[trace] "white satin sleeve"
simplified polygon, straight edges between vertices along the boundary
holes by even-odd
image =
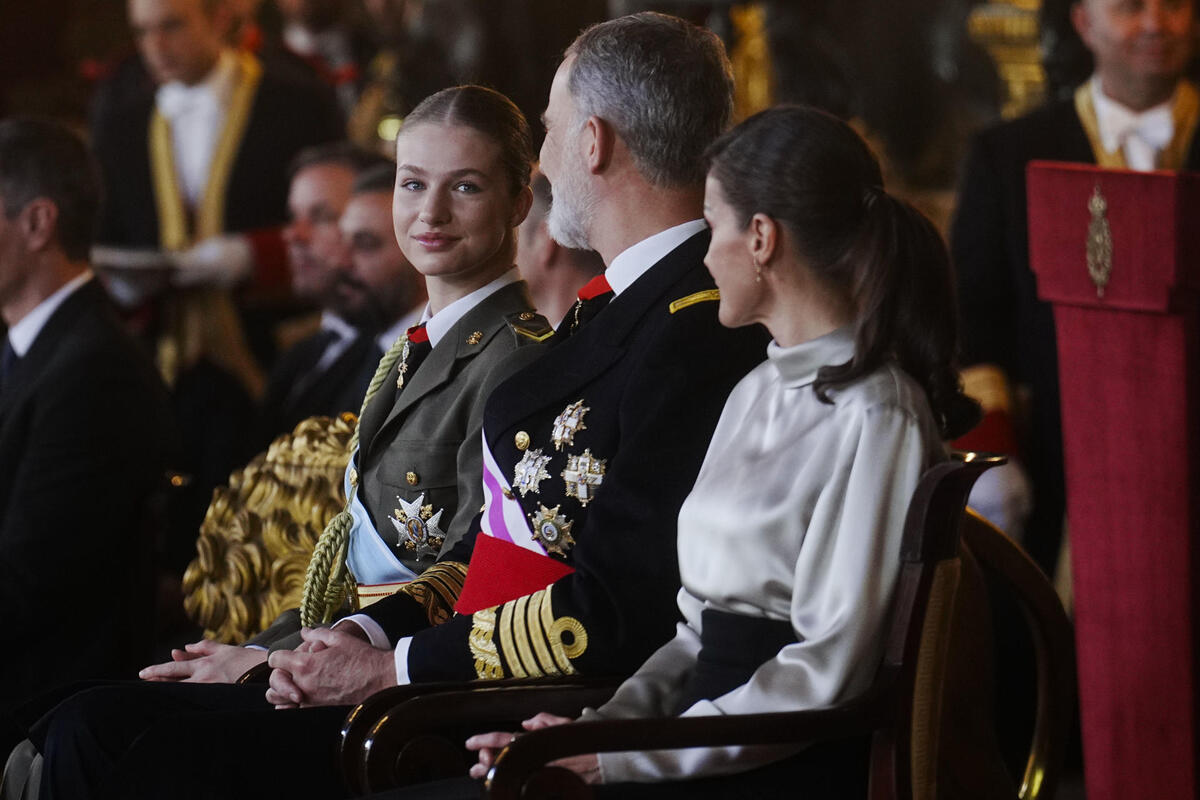
[[[816,501],[794,569],[790,615],[797,640],[758,668],[747,683],[711,701],[700,701],[683,713],[689,717],[799,710],[822,706],[854,695],[870,684],[882,653],[882,639],[899,571],[900,545],[907,508],[921,474],[931,460],[929,441],[916,417],[900,407],[879,405],[865,408],[839,435],[834,469]],[[743,771],[789,755],[800,748],[761,748],[729,747],[599,754],[604,782],[653,782]]]

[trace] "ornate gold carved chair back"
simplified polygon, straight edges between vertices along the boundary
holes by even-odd
[[[197,539],[197,556],[185,571],[183,582],[185,609],[193,621],[205,628],[205,636],[222,642],[241,643],[269,625],[282,611],[299,605],[306,569],[316,542],[329,519],[343,509],[345,499],[342,482],[355,423],[355,415],[346,413],[337,418],[315,417],[303,421],[290,433],[277,437],[267,450],[230,476],[229,486],[216,489]]]

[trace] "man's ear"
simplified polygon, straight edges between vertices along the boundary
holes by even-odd
[[[37,197],[28,203],[18,216],[18,221],[25,238],[27,248],[31,253],[45,250],[55,242],[56,237],[58,210],[57,205],[47,197]]]
[[[776,253],[779,245],[779,226],[775,220],[764,213],[758,212],[753,215],[747,228],[747,245],[754,263],[764,266],[768,265]]]
[[[583,133],[585,163],[592,174],[597,174],[605,170],[611,161],[616,142],[616,134],[610,123],[594,115],[586,120]]]
[[[1070,17],[1072,25],[1084,44],[1090,49],[1092,48],[1091,35],[1091,22],[1088,10],[1086,9],[1083,0],[1077,0],[1070,6]]]

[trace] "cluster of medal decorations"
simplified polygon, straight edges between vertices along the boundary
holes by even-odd
[[[434,511],[433,505],[422,505],[425,496],[423,492],[415,501],[406,501],[397,496],[400,505],[391,520],[399,535],[398,544],[420,556],[438,555],[446,534],[439,527],[443,510]],[[587,448],[581,453],[568,453],[565,469],[561,473],[565,486],[566,496],[576,498],[582,507],[592,500],[605,475],[606,460],[595,457]],[[537,512],[529,515],[534,537],[549,553],[564,555],[576,543],[571,534],[572,523],[560,512],[561,504],[551,508],[539,503]],[[540,482],[552,476],[545,470],[552,458],[540,448],[529,449],[530,437],[523,430],[515,436],[515,446],[525,453],[515,466],[512,487],[524,497],[530,492],[539,493]],[[553,421],[551,436],[556,452],[574,444],[574,435],[585,428],[584,416],[590,409],[580,400],[567,406]]]
[[[568,454],[566,467],[561,474],[565,484],[566,496],[576,498],[583,507],[593,498],[597,487],[602,483],[606,467],[606,461],[593,456],[588,448],[580,454]],[[576,543],[571,535],[572,523],[561,513],[559,504],[550,509],[540,503],[538,512],[530,515],[534,538],[550,553],[564,555]],[[552,459],[539,448],[527,451],[514,470],[513,487],[524,497],[530,492],[538,493],[540,481],[551,477],[544,468]],[[567,406],[553,422],[551,436],[555,449],[561,451],[564,445],[574,445],[574,434],[587,428],[582,419],[590,409],[580,400]],[[528,435],[518,434],[517,448],[522,449],[528,446]]]

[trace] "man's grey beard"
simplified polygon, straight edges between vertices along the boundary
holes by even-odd
[[[566,248],[586,250],[592,249],[587,232],[587,223],[594,206],[590,191],[576,167],[570,167],[565,170],[557,186],[551,184],[551,202],[547,219],[547,225],[550,235],[557,243]]]

